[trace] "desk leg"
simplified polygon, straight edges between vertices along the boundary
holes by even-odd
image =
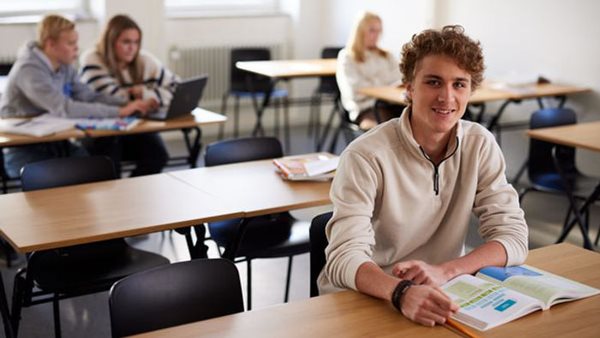
[[[337,105],[342,105],[339,101],[339,94],[336,99],[333,107],[329,115],[327,122],[321,130],[316,129],[316,136],[317,142],[316,147],[316,151],[319,152],[321,151],[325,143],[328,136],[333,123],[333,119],[335,116],[338,109],[343,109]]]
[[[9,338],[14,337],[13,329],[7,302],[5,290],[3,280],[0,272],[0,310],[4,327],[5,336]]]
[[[241,219],[236,232],[232,241],[230,241],[230,245],[226,248],[222,256],[224,258],[234,261],[237,252],[240,244],[242,240],[248,224],[251,218],[244,218]]]
[[[264,136],[265,132],[262,123],[262,117],[266,108],[268,105],[272,95],[272,93],[276,83],[276,80],[272,80],[267,88],[264,93],[262,105],[258,105],[258,102],[250,74],[246,76],[246,83],[247,87],[251,93],[251,97],[253,105],[256,115],[256,122],[252,134],[253,137],[260,136]]]
[[[202,134],[200,127],[194,127],[192,128],[187,128],[181,129],[182,133],[184,134],[184,138],[187,150],[189,155],[188,160],[189,165],[190,163],[190,168],[197,168],[197,162],[198,158],[202,145],[200,141]],[[190,133],[195,130],[195,135],[193,141],[190,140]]]
[[[564,241],[569,232],[570,232],[575,224],[578,224],[581,231],[584,243],[584,248],[591,250],[593,247],[588,235],[588,223],[583,221],[582,214],[586,212],[591,204],[600,196],[600,182],[596,187],[592,194],[588,197],[581,208],[578,208],[569,182],[565,176],[559,161],[557,154],[557,146],[555,146],[552,152],[553,160],[561,178],[563,184],[565,188],[565,192],[569,200],[570,208],[575,217],[563,230],[557,242],[558,243]]]
[[[490,121],[488,124],[487,129],[491,131],[493,131],[507,106],[511,103],[519,103],[522,101],[520,100],[515,100],[509,99],[504,102],[501,106],[498,111]]]

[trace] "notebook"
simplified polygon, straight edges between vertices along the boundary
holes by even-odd
[[[175,118],[181,116],[190,114],[192,110],[196,108],[201,97],[208,80],[208,75],[203,75],[198,77],[192,78],[181,82],[177,85],[172,99],[170,103],[169,107],[163,107],[156,111],[148,113],[148,114],[142,118],[154,120],[165,120]]]

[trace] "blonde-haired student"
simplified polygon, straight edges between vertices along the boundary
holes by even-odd
[[[336,77],[341,94],[342,104],[349,113],[351,120],[355,121],[364,131],[370,129],[378,123],[374,109],[375,99],[366,96],[357,92],[361,88],[391,85],[399,83],[401,79],[398,62],[392,54],[377,45],[382,32],[382,20],[378,15],[370,12],[363,12],[357,19],[345,47],[338,53]],[[401,107],[389,105],[378,110],[379,117],[384,121],[397,116],[401,111]]]
[[[100,39],[95,48],[86,51],[81,58],[81,80],[99,93],[105,94],[126,100],[134,100],[138,99],[151,100],[158,106],[168,106],[173,95],[175,87],[179,80],[177,76],[167,69],[151,54],[141,49],[142,41],[142,30],[134,20],[126,15],[115,15],[108,22]],[[154,132],[120,137],[89,140],[86,146],[91,153],[109,155],[117,164],[123,159],[136,161],[136,166],[131,176],[159,173],[168,160],[168,152],[159,134]]]
[[[10,71],[6,88],[0,99],[0,117],[32,117],[44,114],[63,117],[107,117],[128,116],[137,111],[148,111],[154,104],[149,101],[140,100],[130,101],[94,92],[81,82],[72,64],[78,56],[78,35],[74,22],[58,15],[48,15],[38,24],[38,41],[30,41],[19,51],[17,59]],[[5,168],[10,177],[18,177],[21,169],[25,164],[58,156],[62,148],[54,143],[46,143],[17,147],[5,148]],[[71,142],[69,153],[73,155],[85,155],[86,151]]]

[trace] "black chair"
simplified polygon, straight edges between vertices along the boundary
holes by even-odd
[[[319,78],[319,83],[311,98],[311,102],[308,129],[308,135],[314,134],[316,142],[318,142],[319,137],[321,105],[324,99],[330,99],[334,105],[339,94],[339,90],[335,75],[331,76],[323,76]],[[338,53],[344,47],[324,47],[321,52],[321,58],[325,59],[332,58],[337,58]]]
[[[556,146],[557,157],[560,161],[560,166],[572,189],[574,197],[584,200],[591,194],[597,183],[597,179],[582,174],[576,166],[575,155],[575,149],[571,147],[561,146],[548,142],[532,139],[530,141],[528,159],[517,175],[515,181],[520,177],[520,173],[527,169],[530,184],[520,191],[519,198],[521,202],[528,192],[533,191],[560,194],[565,195],[565,189],[560,174],[555,165],[552,152]],[[573,110],[565,108],[545,108],[537,111],[531,116],[529,129],[552,127],[577,123],[577,116]],[[568,209],[563,226],[563,232],[569,223],[572,210]],[[585,215],[589,224],[589,213]]]
[[[258,116],[259,106],[258,100],[264,99],[265,93],[272,89],[271,94],[275,110],[275,122],[276,134],[278,134],[279,122],[279,107],[282,102],[284,110],[284,134],[286,138],[286,145],[289,145],[289,136],[288,95],[288,90],[272,88],[273,83],[270,78],[256,74],[247,72],[236,67],[237,61],[254,61],[271,60],[271,53],[269,49],[265,48],[237,48],[231,50],[230,59],[230,82],[229,89],[223,94],[222,101],[221,111],[225,116],[227,113],[227,103],[230,96],[234,96],[234,128],[233,137],[237,138],[239,134],[239,106],[240,98],[250,98],[257,113],[257,118],[259,121],[262,117]],[[219,140],[223,139],[224,133],[224,124],[221,123],[219,131]]]
[[[61,336],[59,300],[108,290],[114,282],[128,275],[170,263],[165,257],[131,247],[122,238],[49,250],[31,252],[28,258],[27,267],[19,270],[15,277],[13,293],[13,326],[16,335],[20,318],[21,308],[53,301],[55,336]],[[24,191],[28,191],[107,180],[116,178],[112,161],[106,157],[97,156],[93,157],[77,157],[53,159],[29,164],[23,168],[21,178]]]
[[[233,263],[224,259],[199,259],[162,266],[151,270],[131,275],[115,283],[110,291],[109,303],[112,337],[128,336],[240,312],[244,312],[242,293],[237,269]]]
[[[309,222],[299,222],[287,212],[281,213],[249,218],[214,222],[208,224],[211,237],[220,248],[226,248],[223,256],[237,262],[246,260],[247,264],[247,289],[248,309],[251,309],[251,270],[251,260],[258,258],[271,258],[288,257],[288,262],[285,295],[284,301],[288,302],[292,262],[292,256],[309,252]],[[206,147],[205,162],[206,167],[218,165],[256,160],[277,158],[283,156],[281,144],[276,138],[268,137],[260,138],[245,138],[221,141],[210,144]]]
[[[327,212],[314,217],[311,223],[310,230],[310,297],[314,297],[319,295],[317,283],[318,277],[326,262],[325,249],[328,245],[328,241],[326,237],[325,230],[326,225],[332,216],[332,212]]]

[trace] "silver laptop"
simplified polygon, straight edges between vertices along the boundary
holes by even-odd
[[[162,107],[156,111],[148,113],[144,118],[154,120],[166,120],[189,114],[197,107],[208,80],[208,75],[203,75],[195,78],[188,79],[177,84],[175,91],[169,106],[167,107]]]

